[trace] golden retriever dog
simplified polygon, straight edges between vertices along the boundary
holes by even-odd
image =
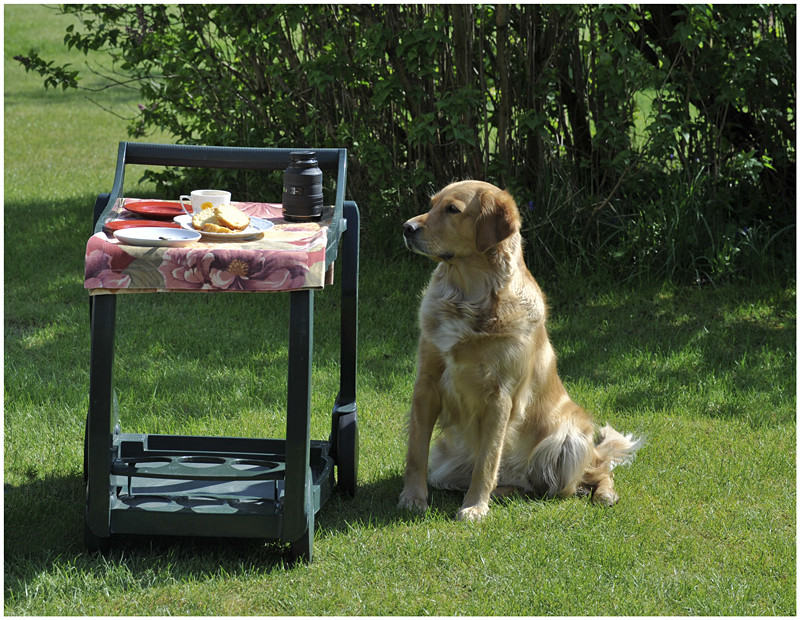
[[[546,330],[547,301],[523,260],[519,210],[510,194],[488,183],[470,180],[450,184],[432,197],[429,212],[406,221],[402,231],[408,249],[439,262],[424,293],[419,312],[420,334],[416,377],[409,420],[409,435],[404,484],[399,506],[422,511],[428,508],[426,479],[437,488],[466,491],[458,519],[476,521],[488,513],[490,498],[518,492],[541,498],[591,493],[593,502],[611,506],[618,501],[612,476],[613,466],[630,461],[642,441],[608,427],[597,428],[590,415],[570,399],[556,371],[556,357]],[[430,451],[431,438],[436,425],[441,432]]]

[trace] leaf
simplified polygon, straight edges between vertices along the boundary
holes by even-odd
[[[164,279],[162,274],[158,271],[159,261],[148,260],[147,257],[141,257],[130,264],[123,272],[131,278],[130,284],[130,288],[160,288],[164,287]]]

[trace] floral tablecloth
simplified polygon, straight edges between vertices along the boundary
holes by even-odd
[[[326,208],[320,222],[296,223],[284,221],[280,204],[234,202],[233,204],[249,215],[270,220],[275,224],[259,238],[236,242],[208,241],[204,239],[184,247],[151,247],[126,245],[105,232],[96,232],[87,242],[85,262],[85,287],[92,294],[195,291],[207,292],[258,291],[283,291],[323,287],[326,283],[326,248],[328,244],[328,232],[334,213],[332,208]],[[136,215],[124,208],[122,199],[118,199],[106,217],[106,222],[118,219],[137,219]],[[138,199],[126,198],[123,202],[128,205]]]

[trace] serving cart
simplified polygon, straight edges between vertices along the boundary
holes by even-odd
[[[241,203],[241,209],[271,224],[260,236],[239,241],[202,240],[184,247],[145,247],[126,245],[114,238],[114,222],[133,221],[144,212],[144,201],[124,197],[123,187],[126,165],[244,169],[268,172],[287,168],[291,149],[172,145],[120,142],[112,192],[100,195],[94,205],[94,231],[87,244],[85,286],[90,294],[91,343],[90,364],[90,397],[85,436],[84,473],[86,487],[85,540],[88,550],[107,552],[116,534],[269,538],[288,543],[293,559],[312,561],[315,516],[336,487],[349,496],[356,493],[359,451],[356,394],[357,325],[359,250],[359,211],[354,201],[345,200],[347,149],[312,149],[327,180],[335,180],[334,204],[325,207],[321,221],[297,224],[283,220],[279,203]],[[290,296],[288,323],[288,385],[285,438],[194,436],[122,432],[113,381],[117,300],[128,294],[191,292],[287,292]],[[337,278],[341,278],[340,383],[333,405],[330,437],[326,440],[310,439],[314,294],[331,282],[334,261],[338,261]]]

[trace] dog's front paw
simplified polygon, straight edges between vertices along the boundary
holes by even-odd
[[[398,507],[402,509],[423,513],[428,509],[428,504],[425,496],[417,493],[404,490],[401,494],[399,500]]]
[[[614,506],[619,500],[618,494],[613,489],[611,490],[595,491],[592,497],[592,502],[596,504],[607,506]]]
[[[457,520],[476,522],[480,520],[488,513],[489,509],[488,504],[480,504],[476,505],[463,507],[459,510],[456,516]]]

